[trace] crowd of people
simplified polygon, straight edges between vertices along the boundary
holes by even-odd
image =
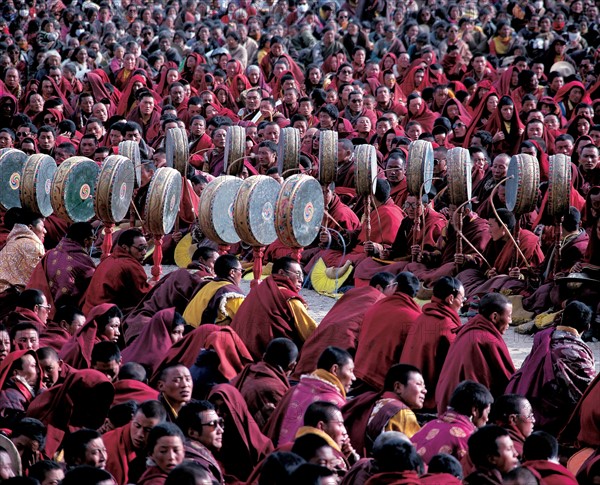
[[[130,218],[138,227],[121,227],[103,255],[100,221],[69,223],[56,214],[45,217],[21,207],[2,208],[0,230],[0,483],[33,485],[334,484],[453,484],[588,485],[600,478],[600,389],[591,342],[599,339],[600,217],[600,13],[593,0],[488,1],[276,0],[117,2],[9,0],[0,7],[0,148],[50,155],[59,164],[76,155],[102,163],[125,139],[138,143],[143,164]],[[280,182],[281,129],[298,129],[300,171],[319,178],[322,150],[338,151],[335,181],[322,186],[326,212],[318,238],[296,259],[280,240],[264,249],[265,279],[246,294],[239,285],[256,252],[240,242],[225,251],[199,231],[197,208],[206,184],[225,172],[228,131],[232,125],[245,128],[245,156],[236,176],[267,175]],[[196,247],[191,264],[154,281],[145,272],[152,241],[142,224],[150,183],[157,169],[167,165],[166,132],[173,127],[187,131],[190,153],[176,227],[163,239],[163,262],[173,263],[177,247],[189,233]],[[512,155],[531,155],[541,179],[529,213],[511,213],[506,179]],[[430,141],[434,154],[432,188],[422,195],[409,188],[411,142]],[[473,165],[464,180],[476,196],[463,208],[451,203],[447,176],[457,162],[453,148],[465,148]],[[370,200],[356,191],[356,147],[366,143],[376,147],[378,174]],[[312,317],[299,290],[327,281],[343,293],[320,323]],[[503,336],[517,322],[519,332],[535,334],[530,354],[517,370]],[[1,192],[18,188],[19,180],[0,172]],[[568,202],[560,218],[548,213],[557,196]],[[568,156],[567,172],[557,177],[555,156]],[[325,146],[324,131],[337,131],[337,146]]]

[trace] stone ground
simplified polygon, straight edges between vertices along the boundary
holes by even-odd
[[[522,335],[515,333],[513,327],[510,327],[504,336],[507,345],[513,360],[516,367],[519,368],[529,353],[533,342],[533,336]],[[309,306],[309,314],[318,322],[323,318],[336,301],[329,297],[321,295],[312,290],[302,289],[301,294]],[[596,372],[600,371],[600,342],[587,343],[593,351],[596,361]],[[240,286],[246,294],[250,291],[249,281],[243,280]],[[176,266],[163,266],[163,273],[166,274],[176,269]],[[145,266],[149,275],[150,266]]]

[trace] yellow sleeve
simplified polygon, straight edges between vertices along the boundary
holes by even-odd
[[[240,296],[236,297],[228,298],[225,305],[225,313],[222,312],[221,309],[219,310],[216,323],[218,325],[229,325],[243,302],[244,298]]]
[[[306,306],[299,300],[295,298],[293,298],[287,301],[294,316],[295,324],[298,333],[304,342],[318,326],[314,319],[308,315]]]
[[[402,409],[390,419],[384,429],[384,431],[398,431],[404,433],[409,439],[420,430],[420,426],[413,411],[409,409]]]

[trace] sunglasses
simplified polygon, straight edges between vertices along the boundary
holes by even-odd
[[[54,123],[58,120],[54,117],[45,117],[43,121],[46,123]]]
[[[225,423],[223,418],[218,418],[220,419],[216,419],[207,423],[202,423],[202,426],[206,426],[208,427],[215,428],[218,426],[222,429],[224,429],[224,425]]]

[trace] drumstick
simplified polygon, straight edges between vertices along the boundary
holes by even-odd
[[[339,229],[344,230],[344,228],[330,215],[328,211],[325,211],[324,213],[326,217],[332,221]],[[326,230],[327,229],[327,225],[325,225]]]
[[[455,211],[452,215],[452,224],[457,232],[457,236],[460,238],[457,242],[457,248],[458,250],[458,241],[460,240],[464,240],[483,261],[490,269],[492,268],[491,264],[487,260],[464,235],[462,231],[462,218],[461,221],[460,228],[459,225],[456,221],[456,214],[462,212],[464,207],[472,201],[477,198],[473,197],[457,207]]]

